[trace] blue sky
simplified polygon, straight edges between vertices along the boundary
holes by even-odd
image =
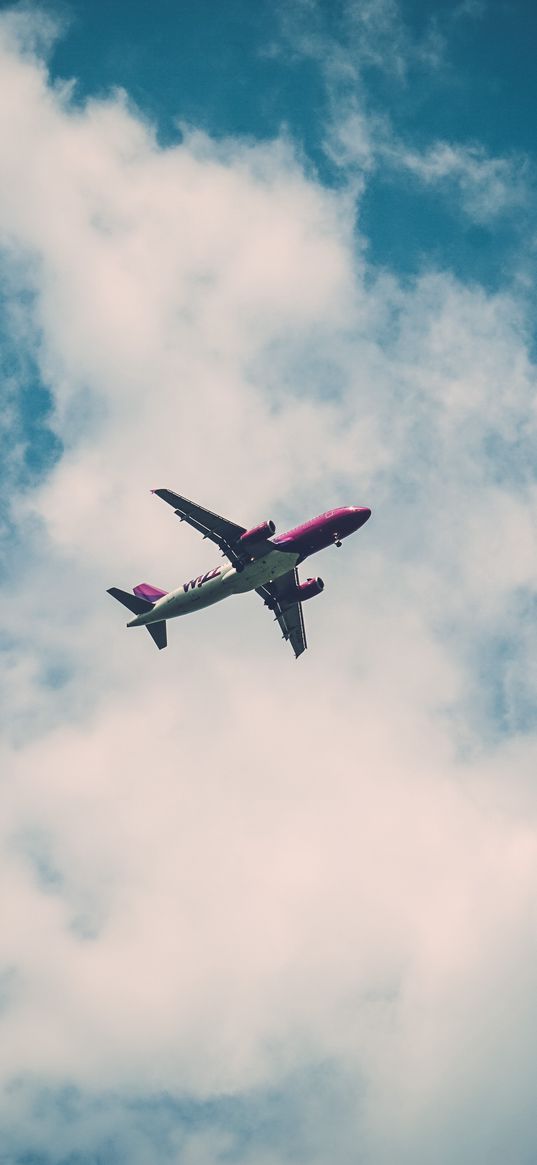
[[[73,4],[65,8],[72,26],[53,54],[52,70],[60,76],[76,76],[81,98],[121,85],[156,124],[162,142],[176,141],[178,120],[206,129],[212,135],[244,135],[272,139],[285,127],[326,182],[341,182],[343,176],[330,162],[323,147],[331,100],[359,96],[369,111],[389,118],[396,134],[421,150],[440,138],[463,145],[477,143],[492,155],[535,154],[532,111],[537,97],[533,55],[536,15],[532,4],[430,3],[383,4],[374,32],[378,55],[369,52],[362,61],[364,30],[353,26],[352,5],[336,2],[314,4],[250,4],[245,0],[223,5],[207,0],[199,5],[160,3],[150,17],[145,4],[121,2],[113,6]],[[448,266],[458,274],[498,287],[525,242],[532,215],[503,216],[488,227],[460,215],[455,191],[443,199],[381,166],[368,183],[360,213],[372,260],[410,275],[428,264]],[[328,52],[334,47],[347,53],[352,75],[327,78]],[[313,55],[303,50],[302,38],[316,34],[319,50]],[[398,43],[406,60],[394,68],[392,53]],[[535,174],[528,174],[529,186],[534,186]]]
[[[537,501],[536,481],[534,7],[481,0],[431,4],[386,0],[116,4],[0,5],[0,190],[2,385],[2,653],[3,657],[0,996],[0,1157],[6,1165],[143,1165],[149,1160],[192,1165],[326,1165],[534,1160],[535,897],[537,876],[535,597]],[[311,650],[296,666],[254,601],[237,602],[172,627],[166,653],[125,627],[105,588],[147,581],[166,588],[213,564],[211,548],[175,522],[148,490],[167,485],[247,525],[273,516],[279,531],[340,502],[369,504],[374,516],[352,546],[318,561],[326,591],[305,613]]]

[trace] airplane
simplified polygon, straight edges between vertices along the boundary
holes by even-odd
[[[273,521],[268,520],[250,529],[234,523],[165,488],[150,491],[173,508],[176,515],[218,546],[228,563],[205,572],[169,592],[145,583],[137,584],[131,594],[112,586],[107,592],[136,615],[126,627],[145,626],[159,649],[167,646],[167,621],[211,605],[233,594],[255,591],[274,614],[285,640],[289,641],[297,659],[307,648],[301,603],[324,591],[322,578],[310,578],[300,583],[297,567],[309,556],[332,545],[340,547],[343,539],[358,530],[370,518],[371,510],[363,506],[349,506],[332,509],[287,532],[274,537],[276,528]]]

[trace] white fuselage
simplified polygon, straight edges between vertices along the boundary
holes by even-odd
[[[196,578],[189,580],[157,601],[151,609],[139,615],[127,625],[131,626],[145,625],[171,619],[211,605],[222,600],[230,595],[256,589],[294,569],[300,556],[294,552],[287,552],[271,548],[265,555],[245,565],[244,569],[239,572],[231,565],[224,564],[206,572]]]

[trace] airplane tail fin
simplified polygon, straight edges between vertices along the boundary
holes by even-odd
[[[132,594],[115,587],[108,588],[108,593],[133,613],[138,615],[152,609],[154,603],[136,594]],[[167,646],[167,634],[166,623],[163,619],[159,621],[145,626],[160,651]]]
[[[150,603],[154,603],[159,599],[165,596],[168,592],[165,591],[148,583],[141,583],[132,588],[135,595],[149,601]]]

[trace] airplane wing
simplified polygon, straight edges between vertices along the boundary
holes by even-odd
[[[284,639],[289,640],[297,658],[306,650],[307,646],[302,609],[302,604],[298,601],[289,598],[289,593],[300,585],[297,568],[255,590],[264,601],[266,606],[273,611],[282,631]]]
[[[241,535],[246,532],[246,527],[238,525],[202,507],[190,500],[177,494],[170,490],[164,488],[151,491],[174,508],[176,514],[180,519],[185,521],[207,538],[217,544],[221,550],[229,559],[233,565],[242,560],[236,549],[236,545]]]

